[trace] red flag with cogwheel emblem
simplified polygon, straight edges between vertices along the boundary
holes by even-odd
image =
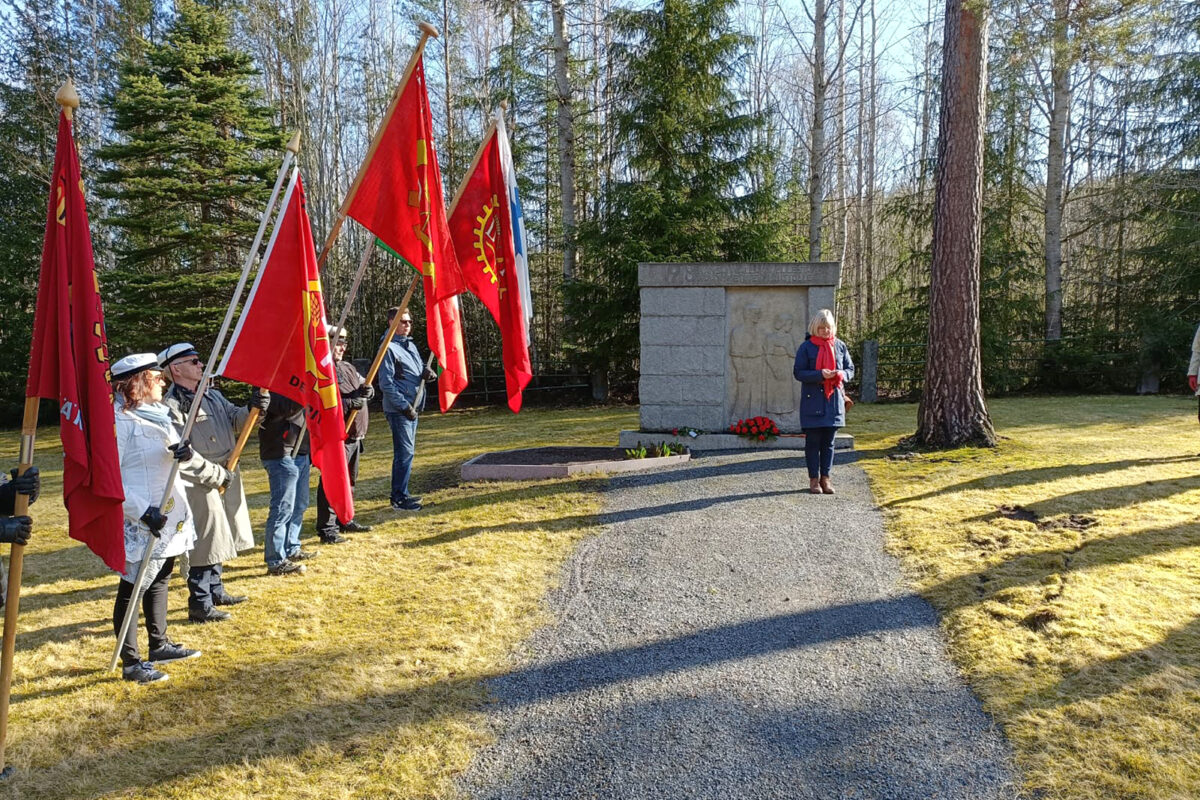
[[[501,150],[501,130],[494,128],[481,146],[474,170],[466,179],[449,220],[450,233],[466,287],[481,300],[491,313],[501,331],[503,359],[509,408],[516,414],[521,408],[523,390],[532,377],[524,312],[522,307],[508,190],[505,180]]]
[[[342,523],[349,522],[355,515],[344,446],[345,436],[343,410],[336,380],[335,364],[328,338],[325,309],[304,192],[298,170],[293,170],[279,219],[244,310],[219,369],[218,374],[284,395],[306,407],[312,462],[320,470],[328,501]]]

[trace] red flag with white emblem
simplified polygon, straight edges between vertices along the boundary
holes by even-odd
[[[336,379],[335,364],[328,338],[325,307],[303,187],[297,170],[293,170],[279,219],[244,310],[219,368],[218,373],[287,397],[306,407],[312,463],[321,471],[325,492],[340,522],[347,523],[355,516],[344,445],[345,437],[343,409]]]

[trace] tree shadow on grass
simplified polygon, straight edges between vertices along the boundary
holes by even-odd
[[[1045,517],[1061,514],[1083,514],[1088,512],[1119,508],[1166,499],[1187,492],[1200,490],[1200,474],[1186,477],[1150,480],[1123,486],[1110,486],[1065,493],[1024,505],[1023,509],[1040,517]],[[964,522],[991,522],[1005,515],[1004,511],[999,509],[967,518]]]
[[[1065,478],[1073,478],[1141,467],[1193,461],[1200,461],[1200,456],[1189,455],[1165,457],[1133,459],[1096,463],[1070,464],[1052,467],[1043,467],[992,474],[911,496],[896,499],[881,505],[885,508],[895,507],[961,491],[981,489],[993,490],[1033,484]]]
[[[1120,535],[1078,541],[1069,546],[1022,554],[998,562],[990,566],[929,587],[923,594],[948,610],[971,605],[992,598],[998,592],[1020,586],[1043,585],[1052,574],[1069,577],[1072,572],[1131,562],[1144,558],[1200,546],[1200,521]]]

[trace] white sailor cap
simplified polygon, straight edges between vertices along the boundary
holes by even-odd
[[[199,353],[191,343],[181,342],[172,345],[157,354],[157,362],[160,367],[164,367],[177,360],[189,356],[199,356]]]
[[[335,337],[339,340],[344,340],[348,338],[348,331],[344,328],[339,329],[336,324],[327,324],[327,335],[331,343]]]
[[[130,378],[139,373],[149,369],[159,369],[157,357],[152,353],[137,353],[128,355],[120,359],[111,366],[112,377],[114,381]]]

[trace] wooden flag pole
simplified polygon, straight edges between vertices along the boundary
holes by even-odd
[[[387,351],[389,345],[399,327],[401,314],[408,305],[422,276],[419,272],[412,280],[399,306],[400,311],[394,317],[378,350],[365,378],[365,382],[368,386],[373,383]],[[357,414],[358,409],[352,409],[346,420],[346,429],[348,432]]]
[[[23,572],[24,545],[12,544],[8,577],[4,590],[6,594],[3,638],[0,650],[0,765],[5,765],[0,772],[0,779],[6,779],[13,774],[13,768],[5,763],[10,695],[17,620],[19,612],[20,588]],[[26,397],[22,421],[18,475],[23,475],[32,465],[40,397]],[[73,111],[80,106],[80,99],[69,77],[56,93],[55,98],[68,120],[73,119]],[[17,493],[14,500],[14,517],[28,514],[29,496]]]
[[[14,543],[11,547],[9,571],[7,580],[2,651],[0,651],[0,764],[5,764],[4,757],[7,740],[8,716],[17,620],[19,612],[20,588],[22,578],[24,545]],[[18,475],[23,475],[32,465],[40,397],[26,397],[22,423]],[[29,496],[19,493],[15,495],[14,516],[27,515]],[[13,775],[13,767],[6,765],[0,773],[0,779],[5,779]],[[69,118],[71,108],[78,106],[78,98],[76,94],[75,106],[63,107]]]
[[[410,78],[429,38],[437,38],[439,34],[436,28],[428,22],[421,22],[418,26],[422,34],[398,85],[383,118],[376,131],[358,172],[340,207],[333,226],[317,259],[317,268],[321,268],[339,234],[345,220],[348,210],[356,195],[366,170],[395,111],[405,86]]]
[[[212,379],[218,356],[228,334],[236,308],[258,255],[262,240],[283,183],[299,150],[300,134],[298,129],[287,145],[287,150],[270,198],[260,217],[260,224],[244,263],[242,272],[199,384],[180,435],[181,441],[188,439],[201,407],[203,396]],[[157,537],[151,536],[147,544],[134,585],[135,589],[127,606],[109,666],[110,671],[118,665],[122,644],[137,614],[137,608]],[[165,508],[180,468],[180,461],[174,460],[158,509]]]

